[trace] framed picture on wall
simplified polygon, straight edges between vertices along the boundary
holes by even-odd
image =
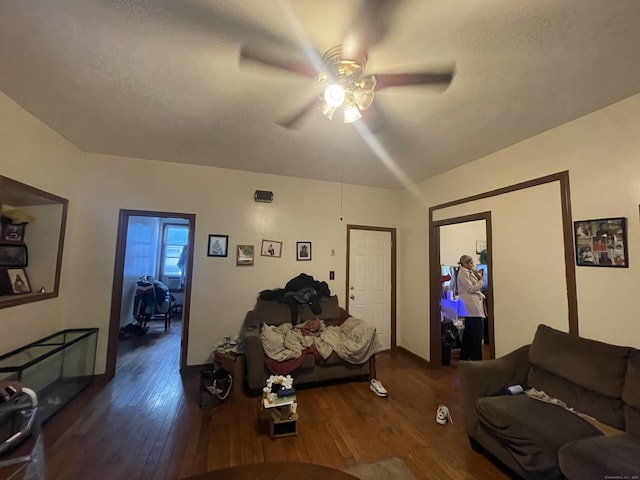
[[[281,255],[282,246],[282,242],[278,241],[268,240],[262,240],[261,253],[262,256],[275,257],[279,258]]]
[[[297,242],[296,247],[297,245],[296,252],[296,257],[297,261],[309,261],[312,259],[311,250],[311,242]]]
[[[628,252],[626,218],[625,217],[611,218],[575,221],[574,226],[576,261],[577,266],[611,267],[628,268]]]
[[[227,257],[228,253],[228,235],[209,234],[208,249],[207,255],[211,257]]]
[[[0,240],[8,242],[24,242],[24,238],[26,223],[15,224],[8,220],[3,217],[0,228]]]
[[[10,290],[12,294],[22,294],[31,292],[31,288],[25,270],[20,268],[14,269],[7,269],[6,273],[8,277],[10,286]]]
[[[237,245],[236,254],[236,265],[241,266],[252,266],[254,263],[254,245]]]
[[[0,267],[26,267],[28,264],[28,254],[26,245],[22,244],[17,244],[7,243],[5,244],[0,244]]]

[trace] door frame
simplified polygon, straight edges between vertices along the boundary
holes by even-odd
[[[491,211],[487,211],[458,217],[450,218],[437,221],[433,221],[433,251],[437,258],[431,259],[429,264],[440,267],[440,227],[448,225],[452,225],[485,220],[485,235],[487,247],[487,256],[488,288],[486,293],[487,307],[487,317],[490,343],[490,358],[495,358],[495,346],[493,300],[492,239]],[[442,349],[441,340],[440,323],[431,322],[430,329],[430,339],[431,365],[440,367],[442,364]],[[430,273],[430,283],[432,290],[438,287],[438,300],[441,296],[441,283],[440,279],[441,275],[440,268],[431,268]],[[435,315],[440,316],[440,304],[439,299],[436,303],[439,310]],[[432,310],[435,303],[432,300],[431,305]],[[432,311],[430,317],[434,318],[434,312]]]
[[[187,261],[187,270],[185,278],[182,317],[182,331],[181,335],[179,367],[181,371],[186,365],[188,342],[190,303],[192,282],[193,259],[196,214],[120,209],[119,216],[113,278],[106,362],[106,378],[111,379],[115,377],[121,314],[122,295],[128,226],[130,217],[135,216],[140,216],[166,218],[179,218],[188,220],[189,226]]]
[[[578,322],[577,290],[573,243],[574,242],[569,179],[569,173],[567,170],[537,178],[494,190],[429,207],[429,263],[430,293],[430,317],[429,321],[430,343],[430,366],[435,367],[442,367],[441,349],[440,316],[440,267],[438,262],[439,254],[439,229],[435,228],[433,218],[436,211],[450,207],[530,188],[545,184],[558,182],[560,193],[560,202],[558,206],[562,219],[563,243],[565,266],[565,276],[567,292],[568,319],[568,330],[571,335],[579,335]],[[438,250],[436,251],[435,237],[438,237]],[[492,344],[495,344],[495,338],[492,338]]]
[[[349,224],[347,226],[346,253],[346,266],[345,299],[345,308],[348,313],[349,309],[350,259],[350,244],[351,230],[363,230],[389,232],[391,239],[390,257],[391,263],[391,296],[390,300],[391,304],[391,325],[390,333],[391,349],[395,348],[397,344],[396,335],[396,324],[397,320],[396,313],[396,272],[397,268],[396,261],[397,256],[396,241],[396,228],[388,227],[381,227]]]

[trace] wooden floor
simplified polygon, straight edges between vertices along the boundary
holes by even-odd
[[[135,337],[121,342],[116,378],[105,384],[95,383],[44,425],[46,476],[48,480],[180,479],[209,470],[242,464],[284,461],[307,462],[342,469],[395,456],[401,458],[418,479],[460,479],[497,480],[509,477],[482,456],[471,450],[465,435],[455,357],[451,366],[436,370],[427,369],[424,362],[401,350],[383,353],[377,359],[377,375],[389,392],[389,398],[379,398],[370,391],[368,382],[347,382],[298,390],[299,436],[271,439],[265,426],[258,421],[259,399],[240,395],[210,411],[198,408],[198,373],[194,372],[181,376],[178,371],[180,322],[173,322],[167,334],[158,323],[144,338]],[[447,404],[455,422],[441,427],[433,419],[439,403]]]

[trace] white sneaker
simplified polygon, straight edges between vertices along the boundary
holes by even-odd
[[[449,410],[445,405],[440,404],[438,407],[436,414],[436,422],[442,425],[446,425],[447,421],[453,423]]]
[[[387,390],[384,387],[380,381],[376,379],[371,379],[370,384],[370,390],[371,390],[377,395],[381,397],[386,397],[388,394]]]

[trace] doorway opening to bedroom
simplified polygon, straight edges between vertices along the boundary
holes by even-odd
[[[150,363],[178,370],[185,366],[188,336],[195,221],[195,215],[180,213],[126,210],[121,210],[118,228],[107,361],[107,375],[110,379],[123,369],[134,368],[142,363]]]

